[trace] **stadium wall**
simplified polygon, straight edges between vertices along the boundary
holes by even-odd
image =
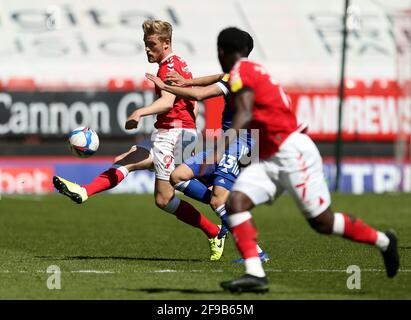
[[[37,157],[33,158],[13,157],[0,157],[0,194],[43,194],[53,192],[52,175],[59,175],[81,184],[85,184],[89,182],[97,175],[111,166],[112,158],[96,157],[85,160],[79,160],[68,157],[55,158],[51,157]],[[411,163],[399,164],[390,159],[380,159],[354,158],[343,161],[342,172],[341,191],[347,193],[361,194],[370,192],[374,193],[397,192],[401,191],[411,192]],[[109,191],[113,193],[154,193],[154,173],[147,170],[130,173],[128,177],[117,187]],[[335,167],[331,159],[325,159],[324,172],[329,186],[333,190],[335,171]]]
[[[293,102],[299,121],[309,124],[309,133],[316,142],[332,148],[335,140],[338,99],[337,89],[340,69],[341,29],[343,1],[318,0],[314,1],[294,0],[285,1],[212,0],[208,1],[126,0],[35,0],[0,0],[0,167],[0,192],[9,194],[42,193],[52,192],[51,175],[60,174],[81,183],[87,182],[96,174],[110,165],[112,158],[93,157],[84,161],[73,157],[33,158],[26,155],[67,155],[65,135],[79,125],[91,126],[98,132],[101,139],[100,155],[113,154],[112,146],[133,144],[149,137],[154,123],[154,117],[145,117],[137,131],[124,131],[123,126],[126,115],[134,108],[150,103],[154,96],[149,83],[143,81],[145,72],[155,72],[157,66],[147,63],[142,41],[141,23],[146,19],[165,19],[173,24],[174,51],[185,59],[195,76],[221,72],[216,53],[216,38],[220,30],[228,26],[237,26],[250,32],[256,41],[250,58],[262,63],[279,83],[285,86]],[[409,2],[401,0],[382,1],[352,0],[347,56],[347,99],[344,104],[343,135],[346,145],[359,143],[352,157],[361,147],[363,156],[371,149],[379,151],[381,146],[389,146],[390,151],[399,135],[410,146],[411,126],[411,98],[402,93],[410,91],[396,83],[399,66],[396,55],[411,42],[411,25],[397,23],[405,18],[401,11],[409,6]],[[376,158],[345,159],[343,166],[342,192],[377,192],[410,191],[410,159]],[[220,128],[221,98],[204,101],[197,123],[199,130]],[[153,173],[146,171],[131,174],[114,192],[152,192]],[[325,172],[331,189],[334,168],[330,158],[325,164]],[[17,155],[10,158],[3,155]]]
[[[135,109],[151,103],[154,98],[153,90],[135,90],[121,92],[96,91],[14,92],[0,92],[0,134],[4,137],[21,137],[33,135],[46,138],[61,138],[77,127],[88,126],[92,128],[101,136],[118,138],[140,134],[151,134],[156,117],[143,117],[138,130],[125,130],[124,125],[126,118]],[[383,81],[374,86],[368,87],[354,83],[347,91],[343,115],[343,138],[347,141],[395,141],[399,133],[407,137],[411,136],[411,97],[402,96],[395,81]],[[328,88],[307,90],[300,88],[289,88],[287,92],[291,98],[293,107],[299,123],[307,123],[310,136],[317,141],[335,141],[337,129],[338,99],[337,88]],[[221,128],[222,98],[206,100],[197,119],[197,130]]]
[[[162,19],[172,22],[174,29],[174,51],[186,59],[195,76],[220,72],[216,51],[216,38],[220,30],[229,26],[236,26],[249,31],[255,39],[255,47],[250,57],[254,60],[261,62],[280,83],[291,85],[315,86],[324,85],[337,85],[340,71],[341,25],[344,0],[318,0],[314,1],[296,0],[281,1],[263,0],[256,1],[240,0],[176,1],[160,0],[87,0],[38,0],[34,1],[20,0],[0,0],[0,38],[2,45],[0,49],[0,79],[7,83],[9,78],[17,76],[32,77],[39,83],[55,82],[88,85],[103,84],[112,77],[124,77],[142,80],[146,71],[156,72],[156,66],[147,63],[142,38],[141,23],[146,19]],[[382,78],[394,79],[397,75],[396,53],[400,44],[409,42],[409,30],[405,27],[398,28],[402,15],[400,10],[408,7],[409,2],[401,0],[380,1],[364,0],[352,0],[349,21],[351,29],[348,41],[347,70],[346,76],[367,81]]]

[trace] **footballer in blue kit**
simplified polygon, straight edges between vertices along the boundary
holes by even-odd
[[[249,132],[245,133],[243,132],[229,147],[226,151],[221,161],[215,164],[214,167],[208,167],[206,173],[200,179],[208,186],[220,186],[230,191],[234,182],[240,173],[240,159],[245,156],[249,156],[254,143]],[[224,108],[222,116],[222,130],[225,131],[231,128],[231,124],[233,116],[233,112],[229,102],[229,91],[227,85],[228,78],[226,74],[221,80],[215,83],[221,90],[224,94]],[[190,158],[185,160],[184,162],[193,172],[196,178],[200,178],[200,166],[204,159],[209,155],[210,151],[205,151],[197,154]]]
[[[209,204],[222,221],[222,227],[218,237],[222,239],[228,231],[227,216],[225,208],[225,204],[231,189],[241,170],[241,158],[250,155],[254,142],[249,132],[245,130],[240,132],[239,136],[225,151],[223,158],[212,166],[207,166],[205,174],[200,174],[200,166],[211,151],[203,151],[186,160],[171,173],[170,180],[171,184],[178,190],[190,197],[206,204]],[[185,79],[175,73],[171,72],[166,77],[166,83],[154,75],[146,74],[146,77],[162,90],[164,90],[182,98],[197,101],[224,95],[224,108],[222,116],[222,128],[223,132],[231,128],[233,116],[233,110],[230,104],[230,96],[228,86],[228,74],[220,74],[191,79]],[[260,258],[264,262],[269,260],[268,256],[258,245],[258,250]],[[251,52],[253,45],[253,40],[247,32],[247,37],[249,37],[249,52]],[[244,262],[240,259],[235,262]],[[173,86],[168,84],[173,82]],[[208,188],[212,186],[211,190]]]

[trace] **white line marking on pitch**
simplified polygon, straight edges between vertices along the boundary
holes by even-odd
[[[104,274],[108,274],[121,273],[119,272],[103,270],[77,270],[75,271],[69,271],[72,273],[89,273]]]
[[[129,272],[138,273],[220,273],[226,272],[228,271],[219,269],[211,270],[204,270],[198,269],[186,270],[164,269],[160,269],[158,270],[135,270],[120,272],[122,271],[102,270],[74,270],[62,271],[62,273],[83,273],[106,274],[112,274],[131,273]],[[283,272],[285,273],[289,272],[296,273],[346,273],[346,269],[292,269],[288,270],[274,269],[266,269],[265,272],[270,273],[279,273]],[[23,270],[9,271],[11,270],[0,270],[0,273],[30,273],[29,271]],[[362,269],[361,272],[385,272],[385,269]],[[400,269],[399,272],[410,273],[411,269]],[[35,273],[46,273],[46,270],[36,270]],[[237,270],[232,270],[230,271],[241,272],[243,271]]]
[[[120,272],[105,270],[72,270],[70,271],[65,271],[63,272],[76,273],[90,273],[103,274],[107,274],[122,273]],[[46,273],[46,271],[44,270],[38,270],[35,272],[40,273]]]

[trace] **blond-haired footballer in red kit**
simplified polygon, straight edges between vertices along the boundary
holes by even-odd
[[[98,176],[87,185],[81,186],[57,176],[53,177],[53,182],[57,190],[78,203],[83,203],[92,195],[114,187],[120,183],[132,170],[154,169],[156,177],[155,182],[155,204],[161,209],[176,216],[180,220],[203,231],[209,240],[211,253],[210,260],[219,260],[222,256],[225,238],[217,239],[220,227],[209,220],[189,203],[178,198],[172,186],[169,181],[171,172],[184,160],[184,155],[191,156],[191,151],[186,148],[194,148],[197,137],[195,118],[195,102],[181,98],[163,90],[156,88],[158,98],[151,104],[136,110],[127,118],[125,129],[136,129],[142,116],[157,115],[157,119],[152,137],[152,146],[148,148],[140,146],[132,146],[130,150],[116,157],[112,167]],[[193,78],[186,63],[172,51],[172,27],[170,23],[158,20],[147,20],[143,24],[145,50],[149,63],[158,63],[159,67],[157,75],[164,80],[167,73],[171,71],[175,71],[185,78]]]

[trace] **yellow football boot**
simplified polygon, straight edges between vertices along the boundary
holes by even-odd
[[[69,181],[58,176],[54,176],[53,179],[53,183],[56,189],[62,194],[68,197],[75,202],[79,204],[84,203],[88,198],[87,192],[86,192],[85,188],[84,188],[77,184]]]

